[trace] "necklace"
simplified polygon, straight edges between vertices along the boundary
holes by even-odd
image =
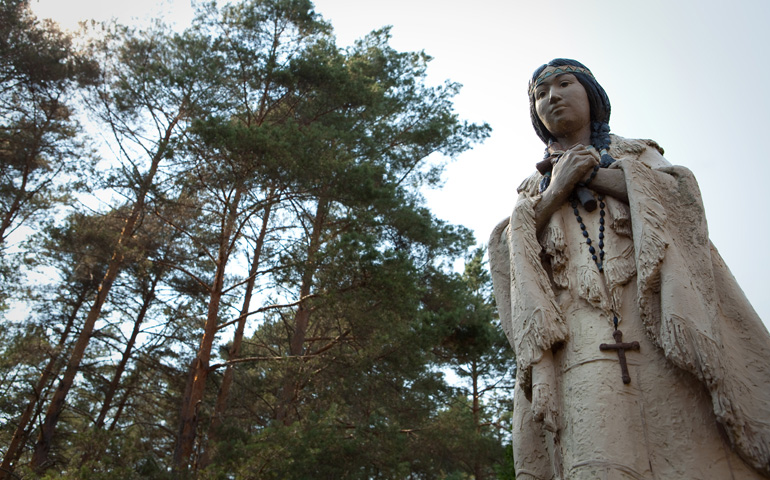
[[[589,247],[589,251],[600,273],[604,273],[604,260],[605,254],[604,250],[605,214],[605,205],[603,195],[598,195],[599,209],[599,218],[598,253],[594,246],[582,217],[578,208],[578,201],[574,193],[571,199],[571,206],[586,243]],[[626,350],[639,350],[640,346],[639,342],[622,342],[622,333],[618,328],[619,321],[614,307],[613,309],[613,327],[614,325],[613,337],[615,340],[615,344],[601,344],[599,347],[601,351],[616,351],[621,368],[621,377],[624,384],[630,384],[631,378],[628,369],[625,353]],[[593,179],[593,174],[588,180]]]
[[[574,195],[571,199],[571,205],[577,221],[579,224],[581,231],[586,243],[589,247],[589,251],[592,255],[592,259],[597,266],[599,272],[603,273],[604,252],[605,210],[605,204],[603,194],[598,196],[600,211],[598,244],[599,250],[597,255],[597,249],[593,246],[593,242],[590,237],[579,211],[577,198]]]

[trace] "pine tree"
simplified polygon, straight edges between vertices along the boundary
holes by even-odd
[[[452,321],[437,351],[443,361],[462,382],[462,394],[448,412],[453,423],[463,418],[471,422],[470,437],[466,439],[462,449],[457,456],[476,479],[489,478],[504,461],[503,446],[509,438],[507,420],[511,413],[510,397],[512,393],[515,376],[515,357],[499,324],[492,292],[491,276],[484,264],[485,249],[480,247],[472,252],[467,261],[458,291],[452,294],[454,301],[446,301],[445,306],[454,305],[456,309],[449,317]]]
[[[346,49],[336,46],[332,31],[307,0],[247,0],[222,6],[202,5],[192,26],[176,35],[158,23],[143,31],[109,24],[85,54],[101,66],[102,80],[83,97],[95,132],[114,153],[93,188],[97,211],[58,218],[41,235],[60,256],[48,266],[60,277],[58,297],[38,287],[31,289],[43,302],[26,332],[0,345],[0,376],[9,400],[0,402],[0,414],[11,422],[0,434],[17,442],[6,454],[12,468],[34,447],[33,468],[66,478],[165,478],[190,474],[203,478],[490,478],[503,461],[505,409],[495,397],[512,379],[512,359],[499,332],[480,250],[469,258],[464,276],[452,268],[473,243],[468,229],[438,221],[426,206],[420,189],[437,185],[445,162],[487,137],[490,127],[461,121],[452,110],[458,84],[427,85],[426,74],[430,58],[424,52],[398,52],[389,45],[389,29],[377,30]],[[40,348],[20,349],[30,339],[40,339]],[[25,247],[30,256],[45,250],[31,243]],[[20,359],[24,369],[13,370],[8,362]],[[71,272],[89,272],[87,283]],[[37,443],[28,440],[40,425]]]
[[[93,158],[85,147],[76,120],[75,91],[98,81],[98,69],[95,63],[72,47],[72,38],[50,23],[38,21],[29,10],[29,0],[0,0],[0,86],[0,307],[18,282],[19,263],[9,256],[8,236],[20,229],[21,237],[44,221],[51,209],[62,203],[73,190],[81,187],[72,173],[83,173],[93,166]]]
[[[103,88],[95,93],[92,103],[101,120],[110,128],[121,154],[123,181],[128,199],[128,213],[114,246],[110,262],[70,355],[67,366],[47,410],[36,444],[32,462],[36,471],[43,472],[50,464],[49,456],[55,429],[91,338],[95,324],[100,317],[108,295],[123,266],[131,239],[145,211],[148,198],[161,180],[161,163],[173,156],[173,148],[196,99],[204,93],[195,90],[197,83],[187,81],[193,77],[190,68],[202,73],[203,68],[194,64],[195,58],[187,57],[189,51],[172,48],[187,44],[186,39],[177,37],[169,38],[164,32],[155,30],[138,34],[127,29],[119,29],[107,36],[100,53],[106,78]]]
[[[8,423],[16,426],[3,458],[1,472],[6,473],[14,470],[30,435],[33,430],[33,419],[37,417],[50,397],[52,383],[59,374],[72,347],[72,337],[79,330],[88,301],[96,292],[109,260],[111,246],[119,230],[119,219],[107,216],[87,216],[73,213],[60,226],[50,225],[43,229],[31,243],[36,254],[30,261],[31,266],[57,270],[61,280],[47,288],[38,287],[30,293],[31,315],[18,327],[29,333],[8,343],[9,346],[18,345],[29,353],[29,345],[43,343],[46,354],[35,361],[17,361],[10,366],[19,374],[28,365],[35,368],[36,379],[31,388],[17,387],[27,395],[25,402],[14,402],[15,405],[25,405],[19,416]]]

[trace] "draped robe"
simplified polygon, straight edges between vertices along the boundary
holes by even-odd
[[[513,439],[517,479],[732,479],[770,478],[770,335],[710,241],[698,185],[689,169],[668,164],[656,142],[612,136],[611,155],[618,160],[612,167],[623,171],[628,192],[628,204],[608,197],[604,273],[598,271],[569,203],[552,216],[538,239],[535,230],[535,208],[541,197],[536,190],[541,176],[536,173],[522,183],[512,216],[496,227],[489,241],[490,264],[501,322],[516,355],[518,368],[514,404]],[[640,350],[626,352],[631,383],[623,384],[617,352],[599,350],[599,343],[614,343],[612,317],[618,313],[624,342],[640,341]],[[589,213],[580,207],[581,217],[596,245],[599,209]]]

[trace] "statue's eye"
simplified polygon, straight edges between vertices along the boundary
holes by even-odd
[[[537,99],[541,99],[545,97],[545,90],[541,90],[536,93],[536,97]]]
[[[560,85],[563,88],[565,88],[571,83],[565,80],[561,82]]]

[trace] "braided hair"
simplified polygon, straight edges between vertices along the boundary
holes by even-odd
[[[605,91],[592,75],[575,71],[573,74],[586,91],[590,107],[591,125],[591,143],[598,151],[603,153],[602,158],[604,162],[609,163],[613,161],[606,152],[610,147],[609,123],[611,108],[609,99]],[[554,136],[550,133],[537,115],[534,95],[532,92],[529,96],[530,104],[530,115],[533,126],[540,139],[547,145],[555,140]],[[557,58],[539,67],[533,74],[531,81],[533,84],[546,67],[575,66],[588,70],[583,64],[575,60],[561,58]],[[608,158],[605,161],[605,154]]]

